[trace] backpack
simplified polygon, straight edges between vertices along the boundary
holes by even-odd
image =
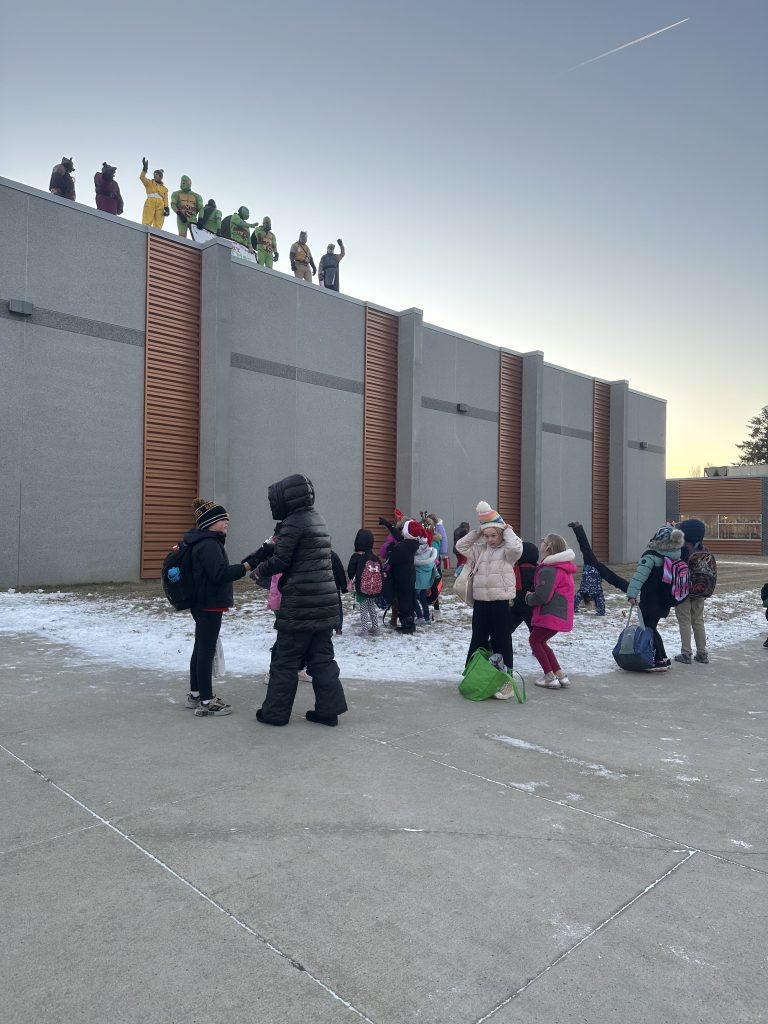
[[[681,559],[672,559],[665,555],[662,571],[662,585],[669,588],[669,594],[672,606],[679,604],[689,596],[689,565]]]
[[[365,560],[358,570],[356,581],[355,581],[358,592],[366,597],[377,597],[382,593],[383,585],[383,572],[381,563],[376,557],[370,557]]]
[[[186,610],[192,607],[196,593],[192,567],[192,546],[181,541],[174,545],[163,561],[161,576],[164,591],[168,600],[175,610]]]
[[[689,595],[706,598],[712,595],[716,587],[717,575],[717,565],[714,555],[705,548],[692,551],[688,561],[689,587]]]

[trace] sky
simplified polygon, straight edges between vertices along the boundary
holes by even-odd
[[[254,220],[270,214],[283,258],[276,268],[288,271],[288,247],[305,228],[317,262],[327,243],[342,236],[348,251],[341,273],[344,292],[395,309],[422,308],[426,321],[520,352],[542,350],[546,361],[608,380],[628,379],[631,388],[667,399],[667,474],[685,477],[704,465],[734,464],[750,418],[768,403],[768,139],[766,132],[768,5],[762,0],[449,0],[293,0],[288,4],[225,0],[216,3],[138,0],[118,8],[84,0],[34,1],[14,7],[12,37],[25,45],[6,46],[0,72],[0,175],[46,190],[52,166],[64,155],[74,157],[79,200],[94,206],[92,177],[104,161],[117,165],[128,218],[140,220],[144,191],[137,178],[144,154],[174,189],[183,173],[227,214],[246,204]]]

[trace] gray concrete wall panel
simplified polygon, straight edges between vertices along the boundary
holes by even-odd
[[[577,437],[544,432],[542,438],[541,517],[541,537],[550,532],[560,533],[572,548],[576,540],[566,525],[576,518],[584,523],[589,534],[592,512],[591,483],[591,465],[592,449],[591,442]],[[540,536],[524,536],[526,540],[538,543]]]
[[[413,515],[426,508],[443,518],[450,540],[455,526],[465,518],[474,527],[476,523],[475,508],[478,500],[486,500],[495,506],[498,492],[498,426],[487,421],[423,409],[421,420],[421,453],[419,481],[415,508],[402,509]]]
[[[24,378],[23,361],[25,323],[0,320],[0,482],[0,521],[3,525],[0,549],[0,587],[14,586],[18,581],[18,552],[20,501],[22,482],[22,449],[24,406],[24,393],[22,382]],[[27,473],[31,467],[25,466]]]
[[[19,571],[19,584],[88,582],[135,579],[139,572],[140,521],[142,478],[143,387],[143,349],[66,334],[66,344],[61,343],[61,333],[29,325],[25,327],[24,372],[24,407],[20,456],[25,472],[21,489]]]
[[[627,471],[627,507],[625,533],[627,547],[625,559],[632,560],[638,557],[648,539],[666,520],[665,448],[666,428],[666,406],[664,402],[629,390],[627,394],[627,449],[625,455]]]
[[[547,431],[547,425],[553,425],[587,434],[591,439],[593,428],[593,380],[552,365],[544,364],[543,371],[543,404],[542,411],[543,429]]]

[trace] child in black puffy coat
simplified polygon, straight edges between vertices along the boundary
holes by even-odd
[[[766,582],[761,589],[760,595],[763,606],[765,609],[766,619],[768,619],[768,582]],[[768,648],[768,637],[763,644],[763,647]]]
[[[539,552],[537,546],[530,542],[525,541],[523,545],[523,551],[515,567],[518,578],[518,589],[511,607],[511,634],[525,621],[530,633],[533,607],[526,603],[525,595],[535,589],[534,579],[539,557]]]

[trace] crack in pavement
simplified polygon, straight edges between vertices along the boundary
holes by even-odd
[[[528,980],[525,984],[513,992],[484,1015],[476,1020],[473,1024],[484,1024],[500,1010],[509,1004],[550,971],[563,961],[579,947],[627,911],[636,903],[668,878],[681,867],[686,864],[700,851],[690,850],[685,857],[674,865],[633,897],[595,927]]]
[[[284,960],[293,968],[304,975],[342,1005],[368,1024],[376,1024],[373,1020],[309,970],[294,957],[269,941],[266,937],[251,927],[244,921],[215,900],[209,895],[129,836],[109,820],[104,818],[39,770],[1,743],[0,749],[43,781],[94,818],[101,824],[131,845],[140,853],[162,869],[220,913],[272,952]]]

